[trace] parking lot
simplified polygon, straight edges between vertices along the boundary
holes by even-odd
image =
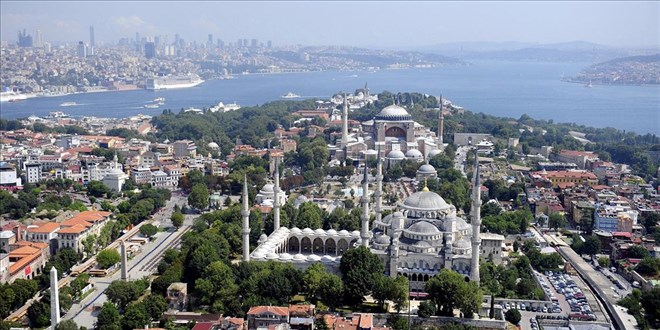
[[[583,288],[579,287],[577,282],[571,275],[554,272],[547,272],[546,275],[549,281],[556,292],[564,296],[565,300],[568,304],[566,311],[571,319],[590,321],[595,321],[597,318],[589,301],[588,300]]]

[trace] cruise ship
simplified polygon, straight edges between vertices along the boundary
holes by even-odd
[[[168,89],[187,88],[196,86],[204,82],[198,75],[183,75],[181,76],[171,76],[155,77],[146,79],[145,89],[150,90]]]
[[[28,95],[14,92],[15,91],[5,91],[0,93],[0,102],[14,102],[26,100],[28,97]]]

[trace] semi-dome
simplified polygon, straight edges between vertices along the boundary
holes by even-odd
[[[403,205],[408,208],[411,208],[419,210],[434,210],[447,209],[449,206],[444,200],[441,196],[434,192],[429,191],[425,188],[424,190],[416,192],[411,195],[404,201]]]
[[[419,150],[415,149],[409,149],[405,154],[406,157],[408,158],[419,159],[423,158],[423,156],[421,152]]]
[[[376,242],[377,244],[388,245],[390,244],[390,237],[386,235],[382,235],[376,238]]]
[[[437,172],[435,168],[432,165],[428,164],[422,164],[417,171],[420,174],[436,174]]]
[[[387,157],[391,159],[404,159],[405,157],[404,153],[402,151],[398,150],[393,150],[389,152]]]
[[[397,105],[390,105],[381,110],[376,116],[375,119],[378,120],[397,121],[401,121],[412,120],[412,117],[404,108]]]
[[[430,223],[425,221],[419,221],[410,226],[407,230],[408,231],[412,233],[415,233],[425,235],[431,235],[440,233],[439,229],[437,227]]]

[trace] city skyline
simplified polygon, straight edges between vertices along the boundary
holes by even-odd
[[[0,8],[2,13],[1,38],[3,42],[13,43],[17,42],[17,31],[25,29],[33,37],[39,29],[44,40],[55,43],[84,41],[89,43],[90,26],[94,26],[95,43],[114,43],[121,38],[133,38],[138,32],[142,37],[168,36],[171,43],[176,33],[187,41],[205,42],[209,34],[228,43],[241,38],[256,39],[264,43],[271,39],[275,45],[303,44],[308,45],[338,45],[364,47],[418,47],[460,42],[493,42],[558,43],[580,40],[618,47],[660,47],[659,2],[653,2],[417,2],[232,2],[120,2],[71,2],[1,1]]]

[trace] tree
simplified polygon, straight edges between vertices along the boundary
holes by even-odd
[[[514,252],[518,252],[520,245],[519,241],[517,240],[515,240],[513,244],[513,248]]]
[[[148,238],[150,238],[156,234],[158,232],[158,228],[152,224],[145,224],[141,226],[139,230],[140,234]]]
[[[68,320],[63,320],[57,325],[56,330],[79,330],[79,328],[75,321],[71,319],[66,319]]]
[[[322,314],[321,316],[316,318],[314,324],[314,328],[317,330],[330,330],[330,329]]]
[[[194,185],[191,192],[188,197],[188,204],[192,207],[198,209],[205,209],[208,207],[209,199],[209,193],[208,189],[205,184],[199,183]]]
[[[650,277],[654,276],[660,272],[660,259],[653,257],[649,256],[641,260],[635,268],[635,271],[642,275]]]
[[[559,228],[563,228],[566,224],[567,222],[563,213],[558,212],[554,212],[549,215],[548,226],[549,228],[553,228],[555,231]]]
[[[238,287],[235,282],[234,275],[230,267],[221,261],[215,261],[208,265],[200,278],[195,281],[195,289],[198,293],[202,304],[212,305],[213,312],[224,314],[228,312],[228,308],[232,303],[237,295]]]
[[[324,265],[320,263],[314,263],[303,272],[303,280],[304,286],[306,293],[307,298],[313,301],[319,298],[319,290],[321,282],[328,273]]]
[[[99,198],[104,196],[105,195],[110,192],[110,191],[107,186],[106,186],[100,181],[90,181],[87,186],[87,195]]]
[[[40,328],[48,326],[50,323],[50,304],[43,301],[37,301],[28,308],[27,315],[33,328]]]
[[[130,282],[119,280],[115,280],[110,284],[106,290],[106,294],[109,300],[119,307],[120,309],[124,309],[130,302],[135,300],[142,294],[142,290],[137,286],[135,282]]]
[[[120,261],[121,257],[118,251],[114,249],[107,249],[103,250],[97,254],[96,259],[98,264],[102,269],[106,269],[114,265]]]
[[[594,255],[600,253],[601,249],[601,247],[600,240],[595,236],[590,236],[586,238],[581,251],[583,254]]]
[[[171,220],[174,227],[179,228],[183,225],[184,220],[184,216],[180,211],[176,211],[172,213]]]
[[[150,321],[150,317],[147,311],[144,303],[140,302],[141,303],[134,303],[127,306],[121,320],[121,325],[122,329],[126,330],[141,329],[148,325]]]
[[[374,286],[374,283],[377,276],[383,273],[383,266],[378,256],[374,255],[366,248],[361,246],[355,249],[350,249],[343,254],[340,264],[340,268],[344,285],[344,292],[345,302],[352,306],[357,306],[363,301],[364,297],[369,294]]]
[[[607,268],[611,267],[610,266],[611,262],[610,258],[605,256],[602,256],[598,258],[598,262],[599,266]]]
[[[142,301],[148,314],[152,320],[156,321],[160,319],[162,315],[167,309],[168,305],[166,300],[162,295],[152,294],[148,294]]]
[[[105,302],[102,307],[98,315],[96,323],[96,328],[99,330],[120,330],[120,316],[119,311],[113,303],[109,302]]]
[[[423,318],[427,318],[431,316],[434,316],[437,312],[437,310],[434,304],[430,301],[423,301],[419,304],[418,311],[418,316]]]
[[[650,290],[644,291],[641,295],[641,306],[644,306],[644,309],[647,322],[648,321],[652,328],[658,328],[660,325],[660,288],[655,287]]]
[[[447,269],[442,269],[438,274],[430,279],[426,284],[425,289],[431,300],[437,307],[437,315],[454,317],[454,309],[458,309],[463,313],[465,317],[472,317],[473,313],[478,311],[481,301],[481,292],[478,286],[475,282],[466,282],[464,276],[454,271]]]
[[[628,252],[628,257],[631,258],[637,258],[642,259],[647,257],[651,255],[650,254],[648,250],[644,246],[640,245],[634,245],[632,246],[631,246]]]
[[[318,291],[319,297],[328,308],[332,311],[337,307],[341,305],[344,287],[340,277],[334,274],[327,273],[321,280],[319,284]]]
[[[509,309],[505,314],[505,320],[515,325],[518,325],[521,319],[521,315],[519,311],[516,309]]]

